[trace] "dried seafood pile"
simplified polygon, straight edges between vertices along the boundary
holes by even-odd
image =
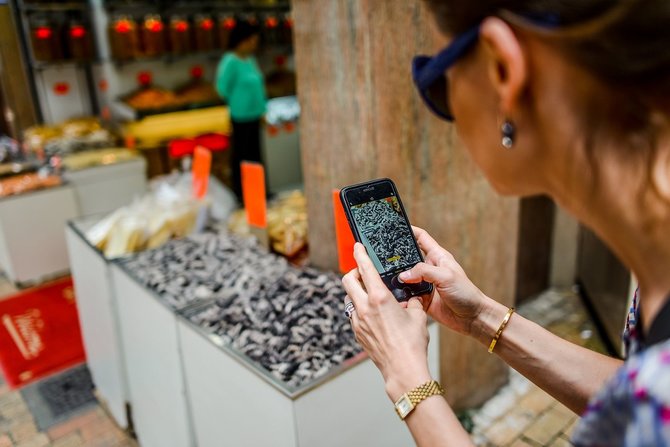
[[[257,293],[263,284],[274,281],[288,269],[287,263],[284,259],[270,255],[254,239],[233,237],[224,233],[205,232],[180,239],[172,240],[155,250],[144,251],[122,261],[128,271],[142,283],[159,294],[175,311],[204,300],[229,299],[238,295],[252,295]]]
[[[210,304],[186,314],[192,322],[222,337],[225,343],[260,365],[291,388],[297,388],[323,375],[360,351],[347,320],[342,313],[343,290],[338,276],[309,268],[300,269],[289,266],[283,258],[269,253],[252,239],[245,239],[227,234],[203,233],[167,243],[159,249],[139,254],[125,261],[126,268],[148,287],[156,291],[173,308],[178,309],[190,304],[204,301]]]

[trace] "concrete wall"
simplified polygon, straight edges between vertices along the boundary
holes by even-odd
[[[396,182],[412,222],[425,228],[456,256],[475,283],[487,294],[511,306],[514,296],[518,212],[518,200],[498,197],[472,163],[451,125],[433,117],[421,102],[411,80],[411,58],[418,53],[433,53],[439,49],[428,12],[420,1],[390,0],[294,0],[296,68],[298,76],[298,92],[302,108],[301,143],[310,228],[310,260],[318,266],[335,269],[337,262],[331,198],[331,189],[378,177],[390,177]],[[507,380],[506,367],[482,347],[443,329],[441,333],[442,378],[450,401],[458,407],[477,405]]]

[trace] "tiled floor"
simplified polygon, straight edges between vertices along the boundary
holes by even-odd
[[[567,446],[570,433],[577,419],[570,411],[513,370],[510,383],[483,407],[471,413],[474,424],[473,438],[479,446]],[[38,432],[33,419],[19,391],[10,391],[4,383],[0,382],[0,447],[65,447],[88,446],[103,447],[138,446],[131,438],[116,426],[101,407],[97,406],[43,432]],[[603,349],[581,304],[574,293],[550,291],[520,307],[519,312],[564,337],[588,347],[599,350]],[[0,281],[0,294],[5,295],[13,292],[12,286]]]
[[[473,437],[478,445],[489,446],[570,446],[569,437],[578,417],[564,406],[512,369],[509,384],[498,392],[496,396],[490,400],[473,414],[474,426]],[[571,291],[547,291],[538,298],[520,306],[519,313],[545,327],[554,333],[570,341],[600,352],[606,351],[577,295]]]

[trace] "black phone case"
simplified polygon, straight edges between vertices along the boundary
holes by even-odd
[[[378,179],[347,186],[340,190],[340,201],[343,207],[350,228],[354,237],[357,242],[363,242],[354,222],[349,203],[346,199],[347,192],[379,183],[386,182],[390,183],[401,209],[406,222],[411,227],[411,225],[395,183],[391,179],[385,178]],[[432,293],[433,289],[433,285],[427,282],[428,286],[426,288],[416,291],[409,288],[406,289],[404,298],[399,298],[394,292],[394,295],[398,301],[406,301],[415,296],[423,295],[428,293]],[[424,260],[423,255],[414,236],[413,239],[414,243],[422,263]],[[407,293],[408,289],[412,293]]]

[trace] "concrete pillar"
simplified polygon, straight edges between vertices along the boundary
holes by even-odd
[[[396,182],[412,222],[425,228],[459,260],[472,280],[486,293],[509,305],[513,302],[518,218],[518,200],[499,198],[478,171],[461,145],[452,126],[431,116],[413,88],[410,67],[412,56],[418,53],[433,53],[438,49],[431,19],[425,6],[418,0],[294,0],[296,70],[298,77],[298,92],[302,108],[301,127],[301,146],[310,228],[310,257],[315,266],[337,268],[331,189],[378,177],[390,177]],[[450,401],[459,408],[480,404],[507,380],[507,368],[482,347],[447,330],[441,330],[442,379]]]

